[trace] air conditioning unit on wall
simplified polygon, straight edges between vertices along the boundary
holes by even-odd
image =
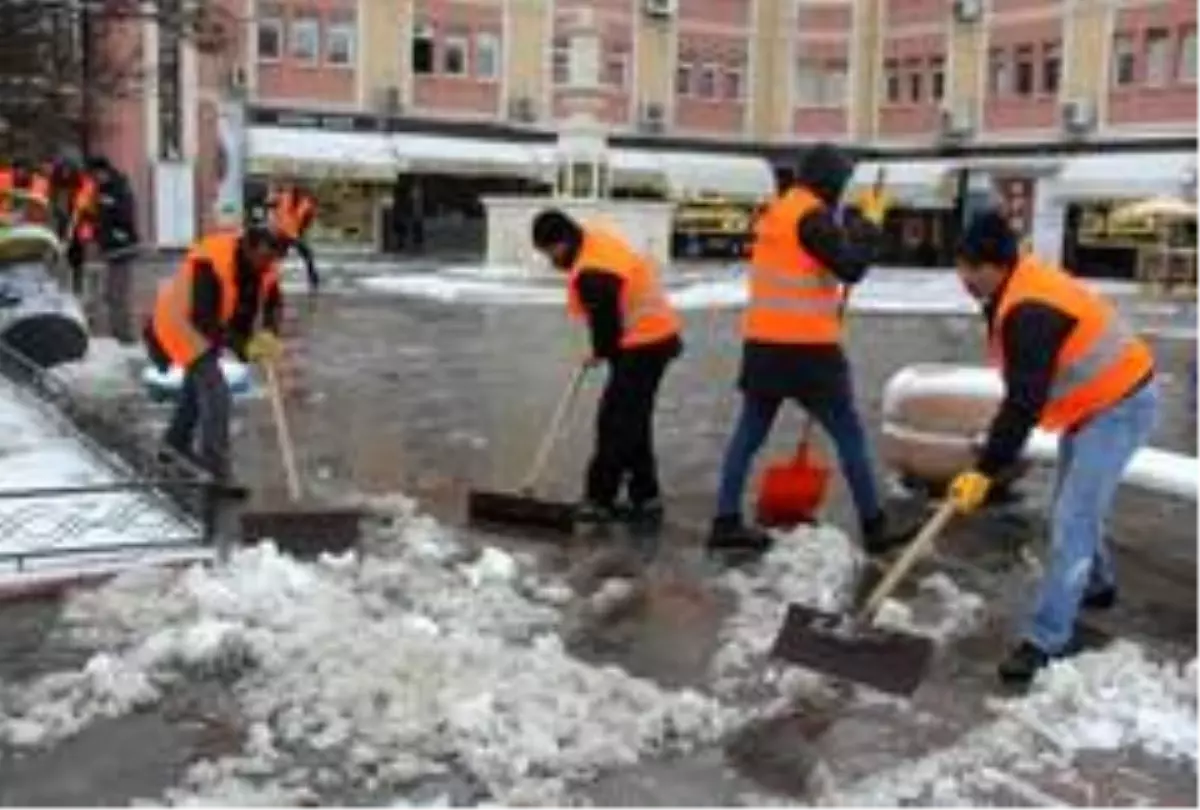
[[[1063,129],[1069,134],[1079,136],[1086,135],[1095,129],[1097,122],[1096,105],[1089,99],[1082,98],[1067,100],[1061,107],[1061,120]]]
[[[954,0],[953,10],[954,18],[957,22],[964,23],[972,23],[977,21],[983,16],[983,0]]]
[[[665,111],[663,105],[657,102],[647,102],[641,106],[638,123],[638,129],[644,133],[657,134],[663,132],[665,125]]]
[[[956,141],[970,138],[974,133],[974,125],[973,116],[969,105],[964,103],[958,104],[947,104],[940,109],[940,133],[943,139]]]
[[[662,19],[666,19],[675,15],[677,0],[642,0],[642,5],[644,13],[650,17]]]

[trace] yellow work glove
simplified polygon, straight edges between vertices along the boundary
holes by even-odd
[[[877,227],[882,227],[891,206],[891,200],[885,191],[873,189],[864,190],[857,198],[856,205],[863,217]]]
[[[992,479],[984,474],[974,470],[970,470],[957,475],[950,484],[949,497],[959,512],[963,514],[967,514],[975,511],[983,504],[992,486]]]
[[[279,337],[271,331],[265,330],[258,330],[249,340],[246,347],[246,355],[248,360],[252,362],[276,362],[282,354],[283,344]]]

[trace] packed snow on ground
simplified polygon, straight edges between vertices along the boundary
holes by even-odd
[[[1156,757],[1195,764],[1197,753],[1196,660],[1186,664],[1150,661],[1142,647],[1122,639],[1100,650],[1056,662],[1036,680],[1028,696],[994,702],[991,708],[995,719],[954,742],[951,746],[895,765],[855,784],[831,787],[823,803],[856,806],[894,806],[900,803],[946,806],[976,806],[990,798],[999,787],[1033,803],[1062,803],[1039,786],[1039,780],[1067,779],[1078,756],[1084,752],[1141,749]]]
[[[235,692],[245,728],[241,754],[196,764],[165,798],[172,803],[290,803],[315,799],[314,790],[335,801],[362,794],[409,801],[422,783],[456,774],[486,789],[476,800],[559,805],[569,797],[569,783],[646,756],[714,740],[739,716],[693,691],[666,691],[613,667],[597,668],[569,657],[557,636],[559,610],[538,597],[548,586],[519,559],[492,548],[473,558],[431,520],[408,519],[392,538],[395,557],[298,563],[265,546],[236,553],[228,568],[135,572],[74,600],[65,613],[77,637],[103,648],[82,669],[48,676],[26,691],[7,695],[0,739],[12,745],[49,744],[100,716],[118,714],[156,700],[181,677],[222,676]]]
[[[181,539],[194,535],[194,528],[185,525],[156,504],[138,495],[120,493],[26,498],[0,498],[0,589],[96,570],[109,570],[115,565],[157,555],[175,559],[187,545]],[[50,418],[9,383],[0,380],[0,491],[9,491],[115,483],[116,474]],[[68,548],[79,550],[72,555],[27,559],[21,572],[15,559],[8,555]],[[138,543],[167,543],[176,539],[177,549],[137,550]],[[117,553],[103,548],[118,543],[133,546]]]

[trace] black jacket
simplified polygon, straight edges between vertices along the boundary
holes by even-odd
[[[825,208],[809,214],[796,223],[797,241],[844,284],[852,285],[862,280],[877,254],[883,234],[854,210],[847,210],[844,223],[838,223],[833,212],[853,171],[853,164],[835,149],[815,148],[800,169],[796,182],[816,194],[826,204]],[[739,386],[747,394],[775,398],[799,398],[803,403],[850,397],[851,385],[848,364],[841,346],[780,344],[748,341],[744,344]]]
[[[108,253],[127,250],[139,244],[136,220],[135,200],[129,181],[122,173],[111,171],[99,175],[97,185],[97,242],[102,251]]]

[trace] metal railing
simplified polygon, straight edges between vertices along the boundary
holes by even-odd
[[[80,401],[65,382],[0,340],[0,375],[11,382],[21,396],[32,400],[63,436],[83,446],[92,457],[110,471],[114,480],[106,483],[0,490],[0,537],[22,537],[21,549],[0,553],[0,563],[14,565],[19,572],[31,561],[72,555],[96,557],[118,553],[214,545],[221,537],[221,520],[232,493],[182,456],[138,433],[119,408],[111,409]],[[101,530],[124,536],[109,542],[79,544],[80,537]],[[129,535],[147,536],[146,542],[130,541]]]

